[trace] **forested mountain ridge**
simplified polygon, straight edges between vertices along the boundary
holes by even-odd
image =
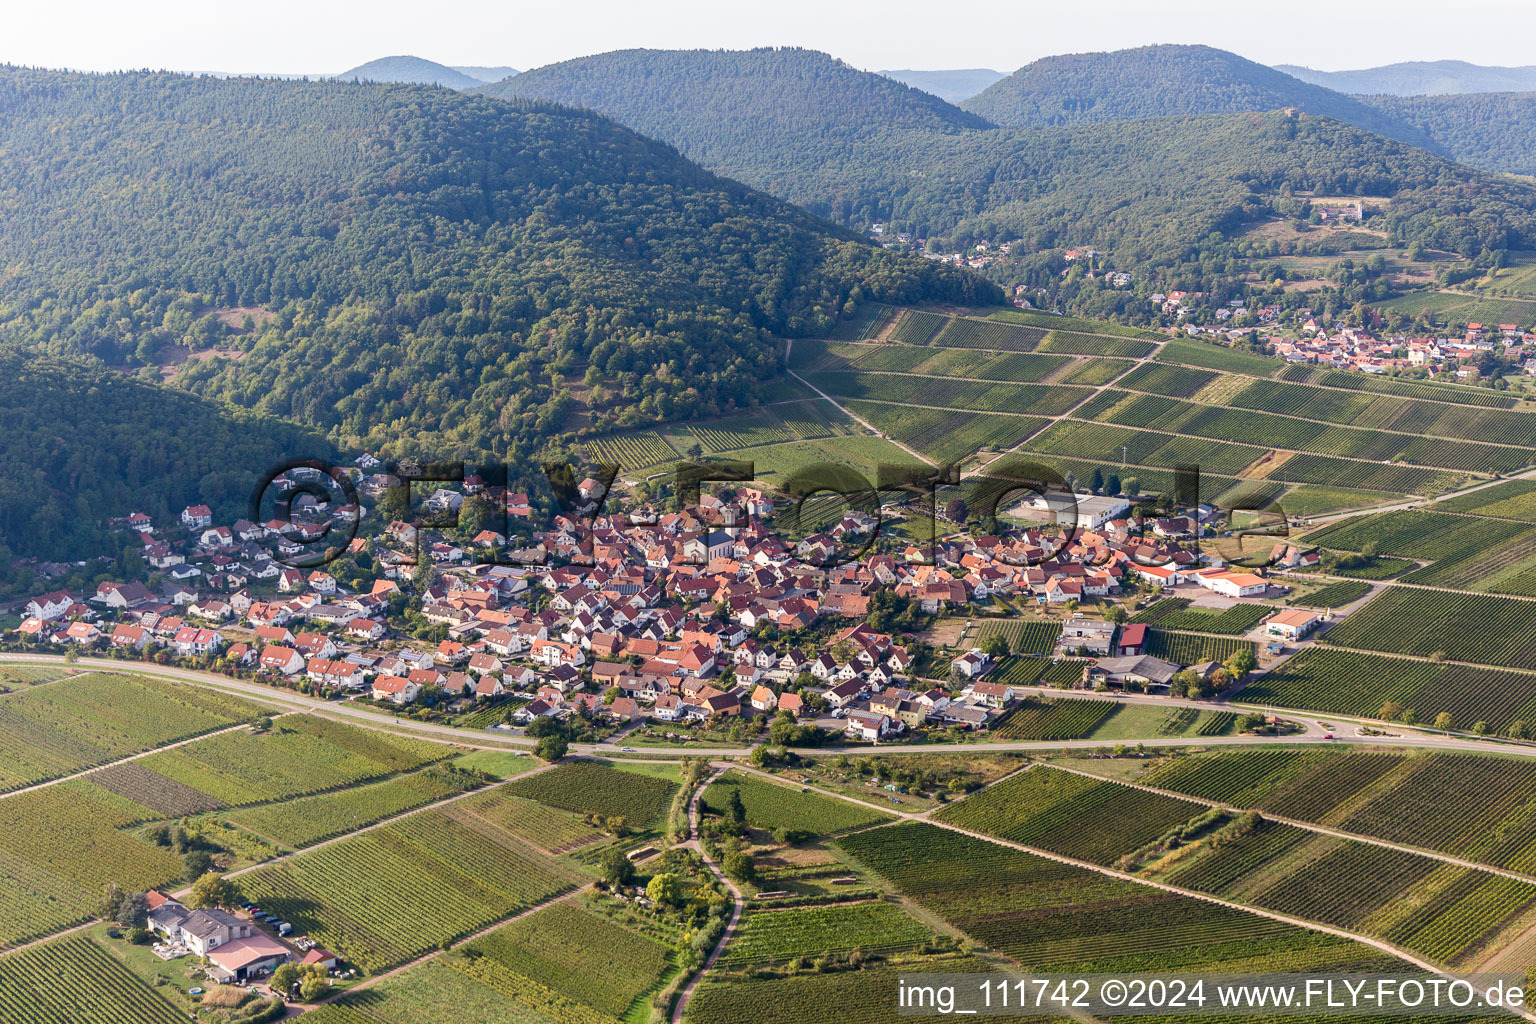
[[[1536,90],[1536,66],[1501,67],[1476,65],[1465,61],[1446,60],[1425,62],[1403,62],[1373,68],[1330,72],[1292,65],[1277,65],[1276,69],[1308,82],[1346,93],[1365,96],[1379,95],[1416,96],[1494,92],[1519,92]]]
[[[1462,94],[1403,96],[1384,95],[1361,97],[1366,101],[1428,133],[1457,160],[1474,167],[1496,172],[1536,175],[1536,92],[1472,92]]]
[[[984,119],[883,75],[859,71],[819,51],[783,48],[744,51],[694,50],[624,50],[573,60],[531,70],[477,91],[497,96],[534,98],[596,110],[648,136],[666,141],[700,164],[842,223],[861,224],[883,216],[865,183],[870,174],[885,175],[880,166],[901,158],[901,152],[879,152],[892,134],[915,132],[952,139],[990,126]],[[915,165],[901,174],[922,173]]]
[[[1220,265],[1249,225],[1268,216],[1294,217],[1310,194],[1385,198],[1379,227],[1400,240],[1468,254],[1536,245],[1536,186],[1489,175],[1419,149],[1328,118],[1272,113],[1129,121],[1015,133],[986,133],[964,160],[978,170],[969,190],[976,212],[961,218],[951,233],[962,238],[1021,237],[1028,251],[1062,245],[1093,245],[1113,251],[1121,264],[1154,267]],[[903,201],[922,208],[938,205],[939,199],[912,193]]]
[[[59,354],[84,353],[125,368],[183,362],[165,355],[177,347],[193,350],[174,381],[198,393],[318,428],[337,442],[418,455],[490,455],[526,467],[536,453],[578,431],[717,411],[754,401],[781,366],[783,346],[774,335],[825,331],[850,304],[868,298],[899,302],[996,302],[999,290],[965,272],[872,247],[796,208],[700,169],[670,149],[592,113],[418,86],[198,78],[161,74],[90,75],[7,68],[0,71],[0,311],[0,344]]]
[[[1118,51],[1054,56],[1031,63],[960,105],[1001,126],[1024,127],[1054,126],[1155,117],[1267,111],[1290,107],[1333,118],[1412,144],[1435,150],[1435,142],[1422,132],[1361,100],[1301,80],[1226,51],[1200,45],[1158,45]]]

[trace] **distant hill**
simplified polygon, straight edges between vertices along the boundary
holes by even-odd
[[[961,104],[963,108],[1004,126],[1039,127],[1157,117],[1272,110],[1292,107],[1333,118],[1416,145],[1434,148],[1434,142],[1421,131],[1358,99],[1302,81],[1229,52],[1205,46],[1161,45],[1121,51],[1054,56],[1032,63]]]
[[[1214,233],[1235,238],[1258,217],[1289,217],[1305,205],[1285,198],[1292,191],[1391,197],[1394,226],[1433,247],[1473,253],[1531,233],[1533,190],[1494,179],[1414,147],[1327,116],[1289,117],[1279,111],[1098,121],[1102,108],[1077,125],[999,129],[932,96],[809,50],[625,51],[537,69],[480,91],[494,95],[528,95],[594,107],[671,144],[705,165],[844,223],[863,225],[882,219],[916,236],[950,240],[1023,238],[1028,250],[1085,244],[1113,250],[1122,263],[1184,264],[1193,242]],[[1167,48],[1159,60],[1142,50],[1131,63],[1171,64],[1181,70],[1163,77],[1166,89],[1196,73],[1206,58],[1227,69],[1225,103],[1297,106],[1303,99],[1375,123],[1393,121],[1404,135],[1435,145],[1425,133],[1359,102],[1210,48]],[[1237,72],[1253,75],[1249,89],[1232,83]],[[967,107],[1015,82],[999,82]],[[1144,110],[1166,106],[1153,95]],[[1276,85],[1261,94],[1254,82]]]
[[[437,85],[459,90],[472,89],[490,80],[474,77],[460,70],[414,56],[402,55],[375,59],[335,76],[344,81],[383,82]]]
[[[482,83],[490,83],[514,76],[519,73],[517,69],[505,66],[453,66],[452,70],[477,80]]]
[[[1497,172],[1536,175],[1536,92],[1504,93],[1483,92],[1445,95],[1362,97],[1368,102],[1424,131],[1457,160],[1474,167]]]
[[[1447,60],[1430,62],[1404,62],[1368,69],[1327,72],[1294,65],[1276,65],[1277,69],[1304,81],[1342,92],[1363,95],[1422,96],[1468,93],[1536,91],[1536,66],[1504,67],[1475,65],[1464,61]]]
[[[955,70],[885,70],[878,73],[932,94],[951,103],[957,103],[976,95],[994,83],[1006,77],[1004,73],[988,69],[959,69]]]
[[[591,112],[412,85],[195,78],[162,73],[95,75],[0,67],[0,339],[0,347],[86,356],[128,368],[180,365],[173,383],[197,395],[304,424],[343,445],[424,456],[492,457],[526,473],[537,451],[567,452],[581,432],[719,412],[759,401],[783,364],[782,335],[823,334],[861,301],[997,303],[1002,292],[966,271],[885,251],[777,199],[704,171],[667,147]],[[178,346],[204,358],[165,359]],[[89,450],[84,440],[57,451]]]
[[[860,204],[869,191],[861,182],[898,154],[865,153],[871,144],[895,131],[915,131],[948,137],[990,127],[987,120],[885,76],[858,70],[826,54],[806,49],[781,48],[744,51],[623,50],[533,69],[479,91],[492,96],[537,98],[596,110],[654,138],[668,142],[699,163],[844,223],[859,223],[881,214]]]

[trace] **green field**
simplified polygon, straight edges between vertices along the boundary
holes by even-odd
[[[1455,729],[1467,730],[1484,721],[1492,732],[1505,732],[1515,721],[1536,722],[1536,675],[1465,666],[1442,664],[1317,647],[1299,653],[1273,672],[1253,680],[1242,691],[1243,700],[1271,706],[1344,714],[1359,717],[1377,717],[1388,700],[1414,712],[1418,721],[1429,724],[1442,712],[1450,714]],[[1327,635],[1330,640],[1382,599],[1378,597]],[[1370,629],[1381,634],[1386,647],[1385,628],[1366,623]],[[1436,594],[1430,591],[1400,591],[1409,594]],[[1391,643],[1410,643],[1407,639]]]
[[[0,961],[0,1018],[8,1024],[185,1024],[185,1015],[96,943],[82,937],[71,937],[14,954]]]
[[[1321,637],[1323,643],[1366,650],[1427,656],[1440,655],[1451,660],[1520,668],[1536,668],[1536,620],[1531,603],[1508,598],[1391,587]]]
[[[306,1014],[313,1024],[426,1024],[462,1020],[485,1024],[615,1024],[673,969],[669,946],[576,904],[560,901],[424,964],[415,966],[365,991]]]
[[[781,828],[810,832],[816,835],[831,835],[889,820],[891,816],[858,804],[799,790],[740,772],[730,772],[718,779],[704,791],[704,804],[715,813],[723,811],[732,789],[740,796],[748,825],[772,831]]]
[[[574,761],[509,784],[504,791],[512,795],[525,797],[554,808],[604,817],[622,817],[634,828],[644,829],[653,826],[665,813],[678,784],[662,779],[628,772],[587,761]]]
[[[910,899],[993,950],[1034,969],[1084,972],[1218,970],[1230,963],[1245,971],[1304,971],[1346,964],[1362,970],[1365,962],[1386,970],[1398,962],[1350,941],[1026,854],[922,822],[904,822],[842,838],[838,844],[866,868],[886,878]]]
[[[53,683],[0,694],[0,793],[72,774],[122,757],[261,717],[268,709],[254,702],[203,687],[143,676],[92,672]]]
[[[1037,767],[1010,777],[938,812],[937,819],[1013,842],[1079,859],[1107,865],[1206,811],[1202,805],[1135,789],[1052,768]]]
[[[411,815],[243,876],[239,881],[246,896],[360,966],[375,973],[408,961],[446,941],[459,939],[580,883],[581,876],[574,866],[537,852],[509,831],[466,809],[452,805]]]
[[[798,956],[814,957],[860,949],[866,952],[886,952],[919,946],[930,937],[930,931],[894,904],[882,900],[788,909],[754,909],[743,917],[738,931],[723,954],[721,962],[725,965],[788,960]]]
[[[333,792],[241,810],[230,817],[236,824],[290,847],[303,847],[358,829],[385,818],[460,794],[479,783],[472,776],[429,769],[422,772]]]
[[[328,790],[413,769],[458,754],[447,745],[379,732],[309,715],[290,715],[275,719],[273,728],[265,733],[232,732],[140,759],[138,769],[205,794],[225,806],[235,807]],[[129,797],[139,800],[138,789],[121,790]],[[110,781],[100,780],[103,785],[118,789]]]

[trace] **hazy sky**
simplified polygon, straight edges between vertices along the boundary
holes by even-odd
[[[231,0],[54,0],[45,4],[14,1],[0,20],[0,62],[97,70],[143,67],[241,72],[336,73],[378,56],[407,52],[449,64],[508,65],[524,69],[567,58],[627,47],[690,48],[795,45],[825,50],[865,69],[988,67],[1008,71],[1049,54],[1120,48],[1158,42],[1198,42],[1229,49],[1264,63],[1292,63],[1332,70],[1411,60],[1462,59],[1485,64],[1536,64],[1530,45],[1536,23],[1536,5],[1524,0],[1294,0],[1284,3],[1247,3],[1242,0],[859,0],[575,0],[529,3],[518,0],[302,0],[238,3]]]

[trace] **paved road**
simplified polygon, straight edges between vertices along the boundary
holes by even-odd
[[[1139,743],[1149,748],[1321,742],[1329,724],[1356,723],[1350,716],[1316,714],[1254,704],[1192,701],[1183,699],[1131,694],[1112,698],[1121,703],[1214,710],[1259,711],[1278,714],[1303,726],[1303,732],[1288,736],[1156,737],[1133,741],[1103,739],[866,745],[829,745],[815,748],[816,755],[839,755],[1024,752],[1054,750],[1087,750]],[[197,670],[100,658],[80,658],[75,665],[107,671],[135,672],[225,689],[272,703],[282,702],[298,709],[342,717],[359,726],[484,749],[529,750],[532,744],[528,740],[404,719],[390,718],[340,702],[327,702],[296,693]],[[1351,729],[1333,729],[1335,743],[1423,748],[1536,757],[1536,744],[1501,742],[1415,731],[1373,722],[1373,727],[1391,731],[1394,735],[1364,736]],[[675,747],[647,747],[638,752],[658,758],[693,757],[740,757],[750,753],[752,746],[707,747],[692,745]],[[573,743],[571,754],[611,758],[616,752],[610,744]],[[63,663],[63,656],[0,654],[0,662]],[[1111,699],[1088,691],[1041,689],[1044,696],[1071,699]]]

